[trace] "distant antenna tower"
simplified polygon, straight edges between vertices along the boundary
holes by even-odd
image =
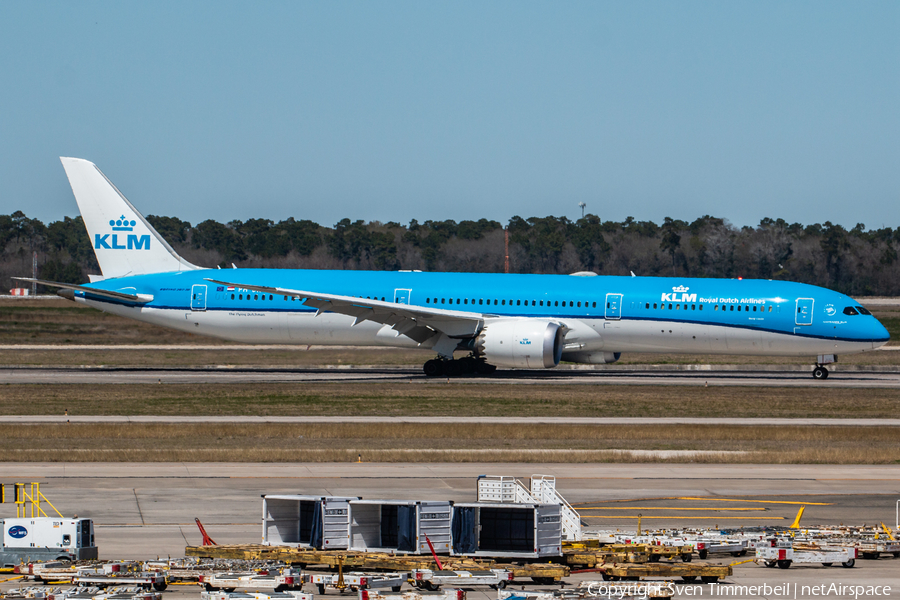
[[[586,205],[586,203],[584,202],[579,202],[578,205],[581,208],[582,212],[582,218],[584,218],[584,212]]]

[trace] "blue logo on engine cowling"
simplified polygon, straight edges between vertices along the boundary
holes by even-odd
[[[9,528],[8,533],[10,537],[18,539],[24,538],[28,533],[27,529],[20,525],[16,525]]]
[[[113,233],[111,234],[95,234],[94,249],[137,250],[150,250],[150,234],[138,235],[130,233],[126,234]],[[137,223],[135,220],[129,220],[123,215],[119,218],[114,220],[110,220],[109,224],[114,232],[132,232]],[[125,239],[125,243],[121,245],[119,235],[124,235]]]

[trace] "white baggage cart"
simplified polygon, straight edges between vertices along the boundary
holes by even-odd
[[[432,591],[415,590],[400,592],[390,592],[378,590],[360,590],[358,600],[466,600],[466,594],[465,590],[459,589],[446,589],[448,590]]]
[[[314,595],[296,590],[288,590],[281,592],[226,592],[222,591],[214,592],[201,592],[201,600],[314,600]]]
[[[273,575],[265,575],[257,573],[236,573],[218,572],[201,574],[197,580],[208,592],[222,591],[232,592],[238,589],[270,589],[280,592],[288,590],[301,590],[303,581],[301,574],[288,569],[281,573]]]
[[[262,540],[264,545],[283,545],[300,546],[319,549],[348,549],[350,542],[350,501],[360,497],[342,497],[299,495],[263,495],[262,516]]]
[[[350,572],[345,574],[319,573],[308,573],[303,576],[304,582],[314,584],[320,596],[326,593],[326,587],[341,590],[348,588],[354,591],[364,589],[388,588],[398,593],[407,577],[399,573],[385,573],[373,574],[357,572]]]
[[[433,591],[439,590],[443,585],[458,586],[485,585],[497,589],[504,589],[509,581],[513,581],[513,573],[505,569],[475,570],[443,570],[415,569],[410,572],[409,579],[411,584],[418,588]]]
[[[562,555],[562,535],[560,505],[556,504],[455,503],[452,508],[452,539],[451,556],[515,557],[536,558]]]
[[[805,549],[801,550],[787,547],[769,547],[756,547],[756,562],[762,562],[765,566],[786,569],[795,563],[800,564],[810,564],[819,563],[827,567],[837,563],[846,568],[853,568],[857,555],[857,549],[850,547],[824,547],[820,549]]]
[[[350,510],[350,549],[360,551],[400,552],[410,554],[430,554],[432,550],[428,545],[426,538],[430,541],[435,552],[439,554],[449,554],[451,537],[451,503],[447,501],[367,500],[353,500],[349,502]]]

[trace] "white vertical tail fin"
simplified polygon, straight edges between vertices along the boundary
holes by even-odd
[[[172,248],[92,162],[83,159],[60,157],[87,229],[98,263],[105,278],[200,269],[182,258]]]

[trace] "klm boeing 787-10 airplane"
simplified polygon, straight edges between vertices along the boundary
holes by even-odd
[[[37,281],[58,288],[64,297],[110,313],[184,331],[245,343],[383,346],[426,349],[436,356],[423,364],[426,376],[490,373],[497,368],[553,368],[561,361],[592,364],[614,363],[624,351],[816,357],[813,377],[824,380],[838,355],[872,351],[889,341],[888,331],[860,303],[840,293],[805,284],[780,281],[566,275],[549,275],[261,269],[206,269],[181,258],[94,164],[84,159],[61,158],[103,274],[82,285]],[[464,358],[453,359],[456,352],[466,353]]]

